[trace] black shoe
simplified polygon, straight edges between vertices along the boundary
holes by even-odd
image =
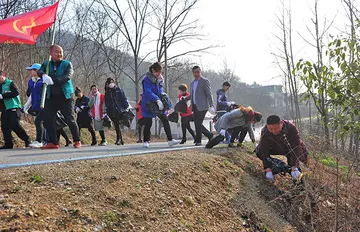
[[[13,146],[4,146],[0,147],[1,150],[8,149],[13,149]]]
[[[140,138],[137,142],[138,143],[142,143],[143,142]]]
[[[97,145],[97,141],[95,139],[93,142],[92,140],[91,146],[93,146]]]
[[[185,144],[187,140],[186,138],[183,138],[180,143],[181,144]]]
[[[72,143],[69,139],[68,141],[66,141],[65,147],[69,147]]]
[[[202,146],[202,143],[195,143],[195,146]]]
[[[205,147],[206,148],[212,148],[217,145],[225,139],[225,136],[223,136],[219,134],[220,135],[218,135],[207,143]]]
[[[26,140],[28,141],[25,141],[25,146],[27,149],[32,142],[30,140]]]
[[[124,144],[123,140],[117,140],[115,143],[115,145],[124,145]]]

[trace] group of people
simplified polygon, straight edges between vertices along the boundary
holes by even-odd
[[[26,68],[30,75],[27,92],[28,100],[22,109],[19,90],[13,81],[7,78],[4,72],[0,70],[0,95],[1,127],[4,138],[4,144],[1,149],[13,149],[12,131],[25,142],[25,147],[35,147],[43,149],[59,149],[59,138],[61,134],[65,137],[68,146],[71,142],[58,121],[62,117],[71,131],[74,148],[81,148],[80,129],[87,128],[92,137],[92,145],[97,145],[95,130],[99,132],[101,139],[99,145],[107,145],[104,131],[111,121],[116,131],[116,145],[123,145],[124,143],[121,132],[121,127],[129,107],[129,103],[123,90],[116,83],[114,79],[108,78],[105,83],[105,94],[100,93],[98,85],[92,85],[90,93],[86,96],[81,88],[77,87],[74,89],[72,81],[73,69],[71,62],[63,59],[63,49],[58,45],[52,45],[50,49],[51,61],[46,61],[41,65],[36,63]],[[211,148],[225,140],[229,147],[241,147],[247,132],[256,147],[256,154],[263,162],[267,179],[274,179],[274,173],[269,159],[271,155],[285,155],[291,168],[291,175],[297,180],[301,175],[298,163],[307,161],[307,150],[299,135],[297,128],[289,121],[282,120],[276,115],[270,115],[267,119],[267,124],[262,130],[259,145],[256,144],[253,130],[254,124],[262,120],[262,114],[255,111],[250,107],[237,106],[234,101],[229,101],[227,94],[231,86],[229,82],[224,82],[222,88],[217,91],[216,112],[209,80],[202,76],[200,67],[195,65],[192,69],[194,79],[190,85],[190,90],[186,84],[179,85],[178,101],[174,107],[175,111],[181,118],[182,140],[175,140],[172,136],[169,120],[167,116],[172,105],[163,88],[164,80],[162,76],[163,67],[158,61],[150,66],[142,82],[143,91],[136,107],[138,119],[138,127],[139,141],[147,149],[150,145],[152,124],[155,117],[159,118],[164,128],[167,138],[170,147],[187,142],[187,130],[193,138],[195,146],[201,146],[203,134],[210,140],[205,147]],[[36,138],[33,143],[29,136],[20,124],[20,119],[22,111],[35,116]],[[202,125],[207,112],[215,116],[215,135]],[[45,104],[42,105],[43,92],[46,92]],[[194,122],[195,132],[191,127],[190,122]],[[77,97],[76,101],[73,96]]]

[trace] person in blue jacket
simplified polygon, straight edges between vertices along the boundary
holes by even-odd
[[[164,94],[163,89],[163,78],[161,73],[163,69],[161,63],[157,62],[149,66],[149,72],[147,72],[145,77],[142,83],[143,87],[142,100],[141,108],[142,110],[142,115],[144,119],[144,124],[145,124],[143,133],[144,135],[144,147],[148,149],[151,135],[151,130],[153,118],[158,117],[163,124],[165,132],[167,136],[169,148],[181,142],[173,139],[169,122],[164,108],[164,104],[161,100],[161,96]],[[159,111],[163,111],[158,114],[153,113],[149,107],[149,103],[155,103],[158,107]]]
[[[226,94],[229,90],[231,86],[229,82],[227,81],[225,81],[222,86],[222,89],[218,89],[216,93],[217,95],[217,105],[218,117],[220,117],[226,113],[229,109],[229,108],[234,102],[229,101],[227,96]]]
[[[26,68],[30,74],[30,78],[28,82],[27,95],[28,99],[24,107],[23,111],[35,117],[35,121],[34,121],[36,129],[36,140],[28,146],[35,148],[39,148],[43,146],[44,129],[43,125],[42,110],[40,106],[41,104],[41,100],[44,83],[42,77],[38,77],[37,73],[41,66],[41,64],[36,63]]]

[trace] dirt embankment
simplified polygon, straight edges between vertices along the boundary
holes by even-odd
[[[227,231],[311,231],[312,227],[319,231],[330,231],[334,224],[329,224],[335,210],[332,186],[321,185],[318,179],[308,174],[307,186],[295,186],[289,176],[278,176],[275,183],[268,183],[263,179],[261,163],[255,156],[244,149],[232,149],[220,148],[209,150],[185,151],[151,155],[114,158],[0,170],[0,231]],[[347,201],[347,210],[356,215],[356,206],[353,201]],[[354,216],[353,229],[360,222]],[[353,178],[354,184],[360,184],[359,178]],[[319,194],[315,200],[313,193]],[[317,189],[310,186],[322,186]]]

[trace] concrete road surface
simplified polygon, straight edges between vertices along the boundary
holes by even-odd
[[[111,157],[157,153],[170,151],[194,149],[200,149],[203,147],[195,147],[191,139],[187,144],[174,146],[172,149],[168,147],[167,143],[151,143],[150,148],[143,148],[142,144],[126,144],[123,146],[107,145],[109,146],[84,146],[80,149],[76,149],[72,147],[63,147],[57,150],[45,150],[26,148],[21,148],[9,150],[0,150],[0,168],[7,168],[52,163],[72,161],[104,158]],[[258,140],[260,136],[260,130],[257,130],[255,135]],[[207,144],[207,140],[203,140],[203,145]],[[251,141],[248,137],[244,141]]]
[[[133,155],[147,154],[171,151],[193,149],[203,148],[201,147],[195,147],[189,140],[188,144],[181,145],[177,145],[172,148],[168,147],[167,143],[151,143],[150,148],[143,148],[143,144],[126,144],[122,146],[111,145],[105,146],[84,146],[80,149],[76,149],[72,147],[63,147],[57,150],[44,150],[28,148],[20,148],[9,150],[0,150],[0,168],[5,168],[25,166],[70,161],[95,159],[111,157]],[[208,141],[203,141],[204,145]]]

